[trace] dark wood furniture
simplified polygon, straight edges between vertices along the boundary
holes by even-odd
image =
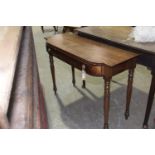
[[[58,26],[53,26],[55,32],[58,32]],[[41,29],[43,33],[45,32],[44,27],[45,26],[41,26]]]
[[[48,128],[47,117],[46,113],[44,96],[39,77],[38,68],[36,59],[34,43],[32,31],[32,27],[6,27],[2,30],[2,34],[4,34],[3,38],[0,39],[0,56],[1,54],[0,61],[0,75],[3,81],[0,82],[4,83],[7,78],[7,84],[0,88],[0,101],[6,104],[8,108],[6,108],[0,112],[0,128],[7,128],[14,129],[18,128],[22,129],[39,128]],[[10,93],[6,93],[7,96],[3,97],[1,93],[5,91]],[[7,72],[10,73],[11,70],[11,74],[6,74]]]
[[[57,89],[56,85],[55,72],[53,57],[54,56],[74,67],[78,69],[83,70],[87,73],[93,76],[96,76],[103,77],[105,81],[104,88],[104,128],[108,128],[109,109],[110,97],[110,84],[112,77],[113,76],[123,71],[128,70],[129,70],[128,84],[127,93],[127,100],[125,114],[125,118],[127,119],[129,115],[129,106],[131,97],[132,89],[133,76],[135,65],[136,67],[136,60],[137,54],[130,52],[125,51],[121,49],[104,44],[88,39],[84,38],[72,33],[67,33],[63,34],[59,34],[54,36],[47,39],[46,45],[50,60],[52,77],[53,81],[53,88],[56,94]],[[73,68],[73,85],[75,85],[75,81],[74,70]]]
[[[105,44],[106,43],[112,46],[119,47],[117,48],[133,51],[137,53],[141,53],[141,55],[142,56],[138,57],[137,63],[141,64],[145,66],[151,70],[152,78],[150,89],[148,97],[148,100],[146,109],[145,116],[143,124],[143,128],[148,128],[148,122],[152,106],[154,97],[155,89],[155,43],[138,43],[129,37],[129,34],[132,32],[133,28],[134,27],[116,27],[109,27],[100,26],[96,27],[88,27],[82,28],[78,30],[78,34],[81,36],[91,39],[101,42]]]
[[[80,28],[76,26],[63,26],[63,33],[68,32],[74,32],[75,29]]]

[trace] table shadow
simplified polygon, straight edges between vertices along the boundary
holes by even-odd
[[[61,115],[63,122],[68,128],[75,129],[102,129],[103,125],[103,96],[99,98],[89,89],[88,88],[84,89],[91,95],[93,99],[91,99],[85,95],[81,89],[77,87],[74,88],[81,93],[83,97],[80,99],[72,103],[67,106],[64,106],[61,96],[60,97],[57,93],[56,97],[58,101],[59,105],[61,109]],[[109,116],[110,114],[109,122],[110,128],[115,129],[124,129],[122,128],[129,129],[138,129],[142,128],[142,125],[144,117],[146,106],[148,94],[136,88],[133,88],[133,92],[130,109],[130,116],[128,120],[125,120],[124,115],[126,100],[126,85],[121,84],[121,87],[111,92],[110,109],[110,111]],[[155,121],[151,121],[151,127],[153,128],[155,127],[154,122]],[[153,109],[151,113],[155,113],[155,109],[154,111]]]

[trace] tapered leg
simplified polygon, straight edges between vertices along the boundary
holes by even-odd
[[[148,101],[146,109],[145,116],[143,124],[143,128],[146,128],[147,130],[148,126],[148,122],[151,110],[153,102],[155,91],[155,73],[152,72],[152,78],[149,94]]]
[[[72,67],[72,82],[74,87],[76,82],[75,79],[75,69],[73,65]]]
[[[53,89],[56,94],[57,89],[56,85],[55,72],[54,62],[53,57],[52,55],[49,55],[50,61],[50,65],[52,77],[53,83]]]
[[[82,80],[82,88],[86,88],[86,81],[84,80]]]
[[[44,28],[45,27],[41,26],[41,29],[44,34]]]
[[[128,119],[129,115],[129,108],[131,100],[132,89],[133,79],[134,71],[134,67],[133,69],[129,69],[128,80],[127,92],[126,103],[125,119]]]
[[[104,92],[104,128],[107,129],[109,128],[108,119],[109,121],[109,111],[110,97],[110,80],[112,79],[105,79]]]

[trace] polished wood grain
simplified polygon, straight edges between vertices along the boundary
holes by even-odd
[[[54,46],[55,48],[59,48],[63,51],[67,51],[65,53],[73,56],[84,61],[86,61],[91,64],[104,64],[108,66],[112,67],[119,64],[124,62],[135,57],[137,54],[129,52],[124,52],[124,50],[117,48],[115,48],[106,44],[102,44],[95,41],[80,37],[71,33],[66,33],[68,34],[60,34],[56,35],[53,37],[48,38],[47,43]]]
[[[7,113],[9,103],[10,95],[12,87],[16,64],[18,55],[20,42],[21,38],[22,31],[22,27],[0,27],[0,107],[1,111],[5,114]]]
[[[135,42],[130,36],[133,30],[133,27],[123,26],[107,26],[109,27],[103,26],[94,26],[96,27],[91,27],[81,28],[77,30],[79,35],[87,38],[95,40],[100,42],[109,44],[112,46],[127,50],[136,52],[137,53],[141,53],[141,56],[138,57],[137,62],[138,63],[145,66],[150,69],[152,74],[152,78],[148,98],[145,116],[143,124],[143,128],[148,128],[148,123],[151,110],[153,102],[155,91],[155,86],[154,82],[155,76],[155,43],[143,43]]]
[[[46,45],[47,51],[49,54],[50,59],[51,71],[53,82],[53,88],[56,93],[55,66],[54,68],[53,57],[54,56],[67,63],[72,66],[73,81],[73,85],[75,83],[74,74],[74,67],[79,68],[77,69],[83,70],[87,73],[94,76],[100,76],[104,78],[105,79],[104,92],[104,128],[108,128],[109,126],[108,122],[109,118],[110,93],[110,83],[113,75],[115,75],[123,71],[128,70],[132,70],[133,71],[136,65],[136,58],[138,54],[131,52],[125,51],[121,49],[105,44],[100,43],[95,41],[84,38],[72,33],[68,33],[64,34],[59,34],[51,37],[47,39]],[[127,110],[129,113],[129,105],[131,96],[133,76],[129,76],[128,84],[127,101]],[[85,83],[83,85],[85,88]]]

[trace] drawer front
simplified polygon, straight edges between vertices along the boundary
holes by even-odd
[[[84,67],[87,74],[94,76],[100,76],[104,75],[102,73],[102,69],[101,65],[90,64],[82,61],[82,60],[75,58],[72,57],[67,55],[62,52],[58,51],[60,50],[54,49],[52,48],[51,50],[51,47],[49,51],[48,49],[48,53],[53,56],[65,62],[70,65],[75,67],[76,68],[80,70],[82,70],[82,66],[86,66]]]

